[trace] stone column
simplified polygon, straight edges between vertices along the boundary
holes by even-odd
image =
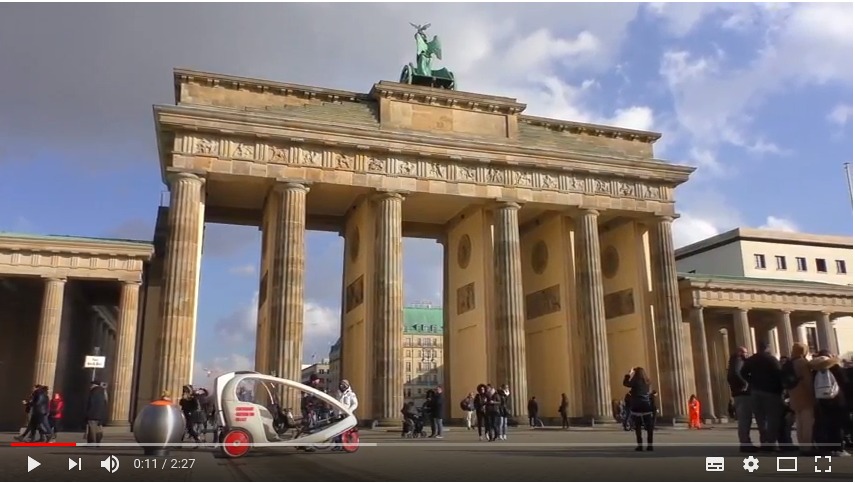
[[[722,358],[719,362],[721,365],[719,370],[723,372],[720,377],[721,385],[721,398],[719,401],[719,411],[722,418],[728,418],[728,403],[731,395],[729,385],[727,381],[727,370],[730,357],[733,356],[730,341],[730,335],[726,329],[719,329],[720,338],[720,342],[723,349],[721,354]]]
[[[597,422],[609,422],[612,418],[608,343],[607,336],[602,278],[600,246],[598,230],[598,212],[594,210],[583,210],[576,220],[574,234],[578,320],[582,330],[582,347],[587,348],[586,362],[584,366],[583,387],[583,411],[586,416],[594,418]]]
[[[446,400],[450,400],[454,395],[451,377],[451,362],[452,358],[451,351],[451,328],[450,324],[451,306],[451,298],[449,292],[450,283],[449,280],[449,258],[451,254],[450,248],[448,242],[448,235],[444,234],[437,242],[441,244],[443,251],[443,281],[442,296],[443,318],[443,333],[441,353],[442,355],[442,383],[444,390]],[[444,418],[450,421],[452,415],[455,410],[452,404],[446,404]]]
[[[779,349],[781,356],[790,356],[794,342],[792,326],[790,315],[792,313],[788,310],[781,310],[778,315],[778,319],[776,323]]]
[[[193,342],[195,335],[195,307],[197,296],[197,279],[199,270],[200,230],[204,223],[202,208],[204,179],[191,173],[175,173],[169,175],[170,191],[170,203],[168,215],[168,232],[165,257],[161,301],[161,315],[162,321],[154,393],[158,394],[165,390],[171,391],[173,397],[180,397],[182,386],[190,382],[193,368]]]
[[[66,280],[62,278],[46,278],[45,287],[42,303],[41,314],[35,356],[34,384],[41,384],[49,387],[50,391],[55,390],[54,386],[56,374],[58,353],[59,348],[63,305]]]
[[[827,350],[837,356],[838,350],[836,335],[830,319],[830,314],[827,312],[818,312],[816,315],[816,321],[818,344],[820,350]]]
[[[661,395],[662,414],[666,417],[672,417],[682,420],[687,418],[687,402],[689,395],[688,371],[683,363],[685,351],[681,334],[681,326],[682,320],[672,230],[672,217],[656,217],[651,226],[650,233],[651,267],[654,291],[655,330],[659,371],[659,383]]]
[[[375,271],[373,335],[374,344],[373,405],[374,419],[384,425],[398,425],[400,420],[400,409],[403,405],[404,376],[403,359],[403,266],[402,239],[402,209],[403,195],[395,192],[381,192],[375,198],[376,219],[374,267]]]
[[[763,340],[771,352],[776,352],[777,346],[774,328],[771,327],[764,331]],[[778,352],[779,356],[782,353]]]
[[[497,378],[495,385],[508,384],[512,403],[512,418],[525,414],[525,401],[528,401],[527,378],[525,351],[525,314],[520,247],[520,238],[518,216],[520,205],[513,202],[500,202],[494,209],[494,272],[495,294],[495,327],[497,346]]]
[[[267,347],[268,360],[267,369],[282,378],[298,381],[302,380],[305,269],[306,199],[309,188],[303,184],[293,183],[282,183],[274,186],[270,194],[268,209],[274,210],[274,217],[270,222],[273,233],[268,272],[270,290],[267,294],[269,337]],[[286,402],[283,407],[299,408],[300,394],[296,391],[288,391],[282,395]]]
[[[697,390],[704,418],[709,419],[715,419],[715,409],[709,361],[709,355],[704,318],[703,307],[694,307],[692,310],[691,329],[693,349],[693,357]]]
[[[735,335],[734,341],[737,347],[745,347],[750,355],[757,349],[751,346],[751,333],[747,309],[739,308],[733,312],[733,319]]]
[[[139,302],[140,281],[126,281],[122,283],[117,324],[117,347],[111,381],[112,389],[109,400],[109,421],[111,425],[127,425],[130,421],[130,408],[135,360],[135,352]]]

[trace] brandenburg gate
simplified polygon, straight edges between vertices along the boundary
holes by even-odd
[[[458,416],[457,402],[480,383],[509,384],[518,415],[531,394],[550,404],[568,392],[571,413],[598,421],[611,419],[611,399],[622,397],[621,378],[633,365],[647,368],[660,392],[663,415],[681,417],[693,383],[688,326],[682,322],[672,235],[675,187],[687,180],[693,169],[657,160],[653,154],[654,133],[523,115],[526,106],[514,99],[397,82],[378,82],[365,94],[183,70],[174,71],[176,104],[154,106],[162,175],[170,190],[170,204],[159,223],[165,242],[161,286],[148,291],[163,315],[146,317],[147,332],[159,334],[143,341],[140,391],[151,396],[167,388],[175,393],[191,379],[204,222],[260,226],[262,240],[256,370],[298,380],[301,372],[307,230],[335,231],[344,238],[342,293],[342,376],[350,380],[360,396],[359,418],[397,422],[404,397],[402,237],[434,238],[444,248],[444,380],[452,416]]]

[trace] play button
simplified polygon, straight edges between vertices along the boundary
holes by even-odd
[[[27,456],[27,471],[30,472],[41,465],[41,463],[31,457]]]

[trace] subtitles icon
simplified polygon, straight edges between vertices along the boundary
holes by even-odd
[[[778,472],[798,472],[798,458],[794,456],[790,456],[788,457],[777,457],[776,464],[777,464],[776,468]]]
[[[724,457],[706,457],[706,472],[724,472],[724,465],[725,461]]]
[[[101,461],[100,466],[109,472],[114,474],[118,470],[120,465],[117,457],[113,455],[108,456],[105,460]]]

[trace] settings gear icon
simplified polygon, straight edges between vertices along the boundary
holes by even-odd
[[[751,473],[759,469],[759,460],[753,456],[749,456],[743,459],[743,469]]]

